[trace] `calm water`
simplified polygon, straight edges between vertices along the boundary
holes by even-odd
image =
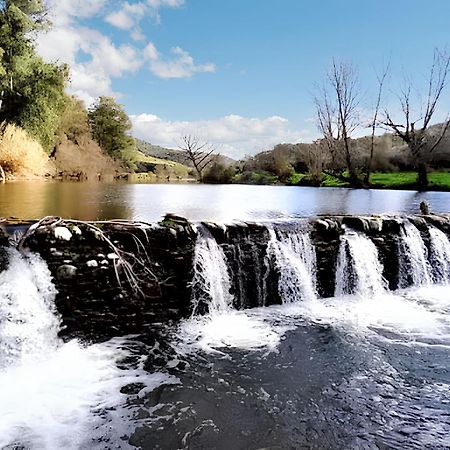
[[[111,184],[91,183],[49,182],[18,182],[0,185],[0,217],[27,219],[36,219],[48,215],[53,215],[82,220],[111,219],[115,218],[151,221],[158,221],[168,212],[175,213],[192,220],[214,220],[218,221],[268,219],[297,216],[298,217],[323,214],[405,213],[418,212],[420,202],[425,199],[433,212],[448,212],[450,208],[450,193],[444,192],[419,193],[414,191],[360,190],[334,188],[283,187],[279,186],[209,185],[127,184],[115,183]]]

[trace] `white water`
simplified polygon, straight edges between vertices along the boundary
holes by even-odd
[[[100,431],[104,421],[99,414],[104,408],[119,408],[126,397],[120,393],[120,387],[138,380],[149,389],[163,383],[177,382],[174,378],[161,374],[147,375],[142,369],[122,370],[117,367],[117,362],[129,354],[126,345],[126,339],[117,339],[85,348],[75,341],[64,344],[58,339],[59,320],[55,314],[54,302],[55,290],[45,263],[36,256],[23,257],[17,251],[11,251],[9,268],[0,275],[0,448],[19,446],[29,449],[66,449],[95,448],[91,438],[97,433],[105,434],[107,430]],[[125,424],[120,422],[114,425],[119,436],[121,427],[125,430]]]
[[[59,321],[55,313],[54,303],[55,290],[51,280],[51,276],[44,262],[34,255],[30,255],[27,259],[20,257],[16,251],[10,250],[9,255],[10,265],[8,269],[0,274],[0,369],[10,366],[15,363],[38,359],[54,351],[58,343],[57,334],[59,327]]]
[[[279,284],[279,292],[283,303],[291,303],[303,300],[308,301],[317,298],[315,281],[316,275],[316,259],[315,252],[308,233],[297,228],[289,229],[278,229],[268,226],[270,239],[268,243],[268,256],[274,255],[275,263],[280,275]]]
[[[198,312],[198,308],[201,303],[205,303],[208,305],[209,313],[213,315],[219,313],[229,310],[232,305],[233,298],[230,293],[231,287],[231,283],[227,265],[224,253],[212,235],[205,227],[201,225],[197,227],[198,237],[193,261],[194,269],[194,275],[192,285],[192,290],[193,316]]]
[[[407,220],[403,225],[400,235],[400,252],[399,256],[400,272],[400,287],[407,287],[409,277],[413,286],[430,285],[432,280],[431,273],[431,268],[427,259],[427,250],[419,230]]]
[[[265,322],[251,316],[245,312],[233,309],[233,297],[230,292],[231,284],[226,258],[223,251],[209,231],[200,225],[197,229],[198,234],[194,259],[194,273],[192,287],[192,295],[193,313],[190,319],[181,322],[179,332],[181,344],[179,348],[181,352],[188,352],[196,348],[209,352],[217,352],[217,348],[241,348],[249,350],[263,348],[275,349],[279,342],[279,336]],[[200,303],[207,303],[209,312],[204,316],[196,315]]]
[[[450,283],[450,242],[445,234],[434,226],[429,226],[430,240],[430,257],[432,261],[433,279],[436,283]]]
[[[367,237],[353,231],[346,231],[341,240],[338,256],[336,275],[335,296],[337,297],[352,294],[358,294],[364,297],[370,297],[382,293],[386,287],[386,283],[382,275],[383,269],[378,256],[378,252],[373,242]]]

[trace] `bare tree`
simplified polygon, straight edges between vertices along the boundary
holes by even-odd
[[[429,128],[440,99],[447,85],[448,76],[450,69],[450,57],[448,53],[435,49],[429,74],[425,98],[423,100],[419,97],[415,106],[412,94],[413,88],[411,81],[402,89],[399,97],[403,118],[403,123],[398,123],[386,108],[382,123],[405,143],[409,146],[417,173],[418,188],[422,190],[428,188],[428,173],[427,162],[432,153],[441,141],[450,126],[450,119],[448,115],[437,134],[430,132]],[[419,108],[419,114],[415,112]]]
[[[335,165],[337,157],[342,153],[349,174],[351,184],[359,184],[358,177],[353,163],[350,145],[351,135],[355,130],[359,124],[359,116],[358,112],[359,100],[359,95],[358,82],[355,70],[351,64],[333,61],[332,67],[327,77],[327,81],[322,90],[321,97],[315,99],[319,128],[322,132],[331,154],[332,165]]]
[[[375,145],[375,137],[376,131],[379,126],[379,116],[382,97],[385,83],[389,70],[390,64],[387,64],[384,69],[381,75],[377,75],[378,89],[377,98],[371,123],[370,122],[371,134],[370,149],[370,153],[365,175],[364,182],[367,185],[369,185],[373,162]]]
[[[203,181],[203,175],[204,171],[213,161],[217,159],[217,154],[215,154],[216,148],[214,145],[200,139],[199,136],[188,134],[181,137],[181,142],[179,147],[186,155],[186,159],[191,162],[197,174],[197,177],[200,182]]]

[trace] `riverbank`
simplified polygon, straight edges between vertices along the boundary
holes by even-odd
[[[419,191],[417,184],[417,172],[406,171],[404,172],[374,172],[370,178],[369,186],[365,187],[353,187],[350,183],[327,174],[323,175],[322,181],[319,185],[311,180],[307,173],[296,173],[289,178],[285,184],[290,185],[317,187],[323,187],[365,189],[381,189],[400,190]],[[450,171],[429,172],[429,185],[426,191],[435,191],[450,192]],[[275,182],[270,184],[276,184],[276,180]]]

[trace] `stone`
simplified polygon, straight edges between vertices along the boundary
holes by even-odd
[[[60,280],[69,280],[74,278],[77,274],[77,269],[74,265],[65,264],[60,266],[59,266],[57,270],[57,279]]]
[[[72,237],[72,233],[71,232],[68,228],[62,226],[58,226],[54,228],[54,237],[61,240],[70,241]]]

